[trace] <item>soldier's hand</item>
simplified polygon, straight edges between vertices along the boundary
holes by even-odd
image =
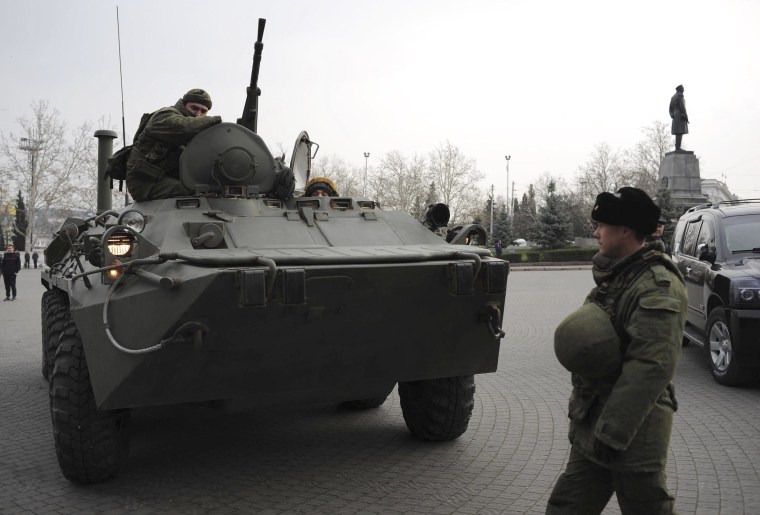
[[[619,457],[620,451],[616,450],[599,440],[595,440],[594,447],[594,453],[595,457],[604,463],[610,463],[616,461]]]

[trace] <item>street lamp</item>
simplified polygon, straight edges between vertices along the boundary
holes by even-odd
[[[509,162],[511,158],[511,155],[505,155],[506,162],[507,182],[507,211],[507,215],[508,217],[510,212],[512,205],[511,207],[512,201],[509,192],[510,192],[509,187]]]
[[[34,236],[35,210],[37,195],[35,181],[36,172],[35,168],[36,162],[36,154],[42,147],[42,141],[38,139],[22,137],[19,141],[19,149],[27,152],[31,170],[30,181],[30,189],[26,204],[26,216],[27,226],[25,238],[25,247],[30,246],[34,249]]]
[[[365,162],[365,170],[364,179],[363,192],[363,196],[366,197],[367,193],[366,194],[367,180],[368,160],[370,153],[368,152],[364,152]]]

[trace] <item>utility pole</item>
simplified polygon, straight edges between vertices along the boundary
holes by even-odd
[[[507,182],[507,199],[510,199],[509,184],[510,186],[509,179],[509,164],[511,157],[511,155],[505,155],[506,162]],[[511,209],[511,205],[507,207],[507,215],[508,217]]]
[[[36,155],[42,147],[42,141],[34,137],[33,131],[30,138],[20,138],[19,145],[19,149],[27,152],[31,170],[30,181],[30,189],[26,203],[26,211],[27,227],[25,237],[25,246],[34,248],[34,236],[35,210],[37,195],[35,180],[36,176]]]
[[[490,233],[491,239],[493,239],[494,217],[494,187],[493,183],[491,188],[490,203]]]
[[[514,181],[512,181],[512,197],[510,203],[513,207],[514,205]],[[513,226],[513,217],[511,217],[509,218],[510,228],[514,227]],[[513,213],[514,215],[514,211],[513,209]]]
[[[368,160],[370,153],[368,152],[364,152],[365,162],[365,170],[364,179],[363,192],[363,196],[366,197],[367,193],[366,191],[367,185]]]

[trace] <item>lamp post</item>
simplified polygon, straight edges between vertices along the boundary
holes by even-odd
[[[490,234],[492,240],[493,238],[494,216],[494,187],[493,183],[491,188],[490,203]]]
[[[36,154],[42,147],[42,141],[33,137],[29,138],[24,137],[19,139],[19,149],[27,152],[30,164],[31,171],[30,180],[30,189],[26,204],[26,211],[27,226],[25,238],[25,246],[34,246],[34,234],[35,212],[36,199],[37,195],[35,182],[36,170]]]
[[[367,178],[368,164],[368,159],[370,155],[370,153],[368,152],[364,152],[365,162],[365,170],[364,179],[363,192],[363,196],[366,197]]]
[[[507,180],[507,196],[506,194],[508,206],[507,207],[507,216],[509,216],[511,208],[511,201],[509,191],[510,193],[509,184],[509,162],[511,158],[511,155],[505,155],[506,164]]]

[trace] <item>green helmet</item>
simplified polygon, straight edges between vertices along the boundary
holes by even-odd
[[[557,327],[554,337],[554,345],[555,353],[559,361],[568,371],[590,379],[600,378],[613,372],[621,365],[622,361],[619,338],[608,315],[601,307],[594,303],[587,303],[564,319]]]

